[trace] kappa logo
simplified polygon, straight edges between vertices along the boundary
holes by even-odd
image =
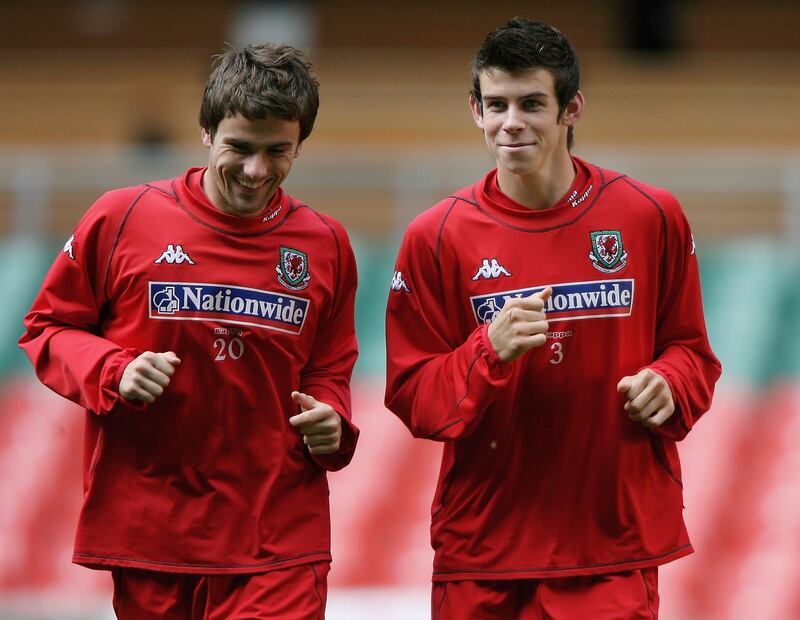
[[[190,265],[194,265],[195,263],[183,249],[181,244],[168,244],[166,249],[159,258],[154,261],[154,263],[159,264],[165,261],[169,264],[181,264],[187,261]]]
[[[306,253],[291,248],[281,247],[279,261],[276,266],[277,278],[281,285],[290,290],[296,291],[301,290],[307,287],[311,277],[308,268],[308,258]]]
[[[627,265],[627,253],[623,247],[622,237],[620,232],[615,230],[606,230],[602,231],[595,231],[590,233],[591,245],[591,250],[589,257],[594,268],[604,273],[614,273],[619,271]]]
[[[570,196],[569,201],[573,209],[583,202],[589,197],[591,193],[593,188],[591,183],[583,194],[576,198],[577,191]]]
[[[73,250],[74,234],[68,238],[63,247],[63,252],[67,254],[71,260],[75,260]]]
[[[262,221],[266,222],[271,220],[275,218],[280,213],[282,209],[282,205],[279,205],[276,209],[266,215],[262,218]]]
[[[484,258],[481,266],[477,270],[476,274],[471,278],[474,282],[482,277],[488,279],[495,279],[500,277],[501,275],[509,277],[512,275],[505,267],[498,263],[497,258],[488,259]]]
[[[409,293],[411,292],[409,288],[403,278],[401,271],[395,271],[391,283],[391,290],[397,292],[401,291],[404,292]]]

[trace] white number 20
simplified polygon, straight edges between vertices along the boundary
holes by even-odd
[[[241,358],[244,352],[244,346],[243,341],[239,338],[234,338],[231,340],[226,342],[224,338],[219,338],[214,341],[214,349],[218,351],[215,358],[215,361],[222,361],[229,357],[235,360]]]

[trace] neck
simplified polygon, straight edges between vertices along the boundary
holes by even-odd
[[[531,173],[522,175],[514,173],[502,167],[498,167],[497,179],[500,190],[507,196],[516,202],[533,210],[547,209],[555,205],[569,189],[576,175],[574,166],[568,152],[561,157],[553,158],[549,164]]]
[[[201,179],[201,187],[208,201],[217,209],[224,212],[220,205],[220,199],[213,182],[211,178],[211,173],[210,168],[206,168]]]

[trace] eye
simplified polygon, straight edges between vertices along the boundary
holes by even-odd
[[[523,104],[523,106],[526,110],[530,110],[538,108],[542,105],[540,101],[533,99],[529,99],[531,100],[525,100]]]
[[[505,110],[507,106],[505,102],[497,100],[492,100],[486,103],[486,108],[492,111],[496,111],[497,112]]]

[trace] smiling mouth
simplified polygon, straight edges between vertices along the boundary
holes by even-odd
[[[234,177],[237,184],[241,187],[247,190],[253,191],[263,188],[267,183],[267,179],[263,180],[259,182],[251,181],[236,177]]]

